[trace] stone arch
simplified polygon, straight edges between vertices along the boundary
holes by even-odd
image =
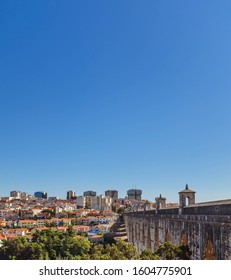
[[[181,242],[180,243],[185,246],[188,245],[188,240],[186,230],[183,230],[181,233]]]
[[[145,244],[145,225],[143,221],[142,226],[142,244]]]
[[[206,260],[216,260],[216,257],[214,247],[212,242],[211,239],[207,239],[204,249],[204,254],[203,259]]]
[[[215,248],[214,250],[213,239],[214,234],[213,231],[213,227],[210,225],[209,225],[205,227],[205,243],[203,253],[203,258],[201,259],[210,260],[214,260],[216,259]]]
[[[136,224],[132,222],[131,225],[132,238],[132,242],[134,245],[135,240],[136,236],[135,238],[136,232]]]
[[[155,227],[155,251],[159,246],[159,235],[158,224],[156,224]]]
[[[166,228],[165,231],[165,242],[170,242],[170,234],[168,228]]]
[[[147,235],[147,248],[151,250],[151,230],[150,223],[149,221],[147,228],[147,232],[148,230]]]
[[[190,205],[191,197],[192,196],[186,195],[185,198],[185,204],[186,206]]]

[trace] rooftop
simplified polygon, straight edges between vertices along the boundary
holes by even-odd
[[[208,206],[213,206],[224,205],[228,205],[230,204],[231,206],[231,199],[226,199],[228,200],[221,200],[215,201],[203,202],[192,204],[184,207],[189,208],[193,207]]]

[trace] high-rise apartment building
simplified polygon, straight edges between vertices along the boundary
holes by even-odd
[[[89,209],[102,210],[111,210],[112,206],[112,198],[103,196],[104,195],[100,195],[98,196],[90,196],[78,197],[77,200],[77,209],[79,206],[80,208],[81,202],[83,206],[84,204],[83,208]]]
[[[42,193],[42,191],[38,191],[34,193],[34,196],[38,198],[42,198],[47,199],[47,193],[43,191]]]
[[[28,197],[28,193],[19,191],[14,191],[16,190],[10,192],[10,197],[19,198],[24,198]]]
[[[14,191],[16,190],[10,192],[10,197],[19,198],[21,197],[21,192],[19,191]]]
[[[118,191],[116,190],[106,190],[105,193],[106,198],[107,197],[114,198],[118,198]]]
[[[28,197],[28,193],[24,192],[21,192],[21,198],[25,198]]]
[[[86,197],[84,196],[78,196],[76,200],[76,205],[77,209],[82,208],[86,208]]]
[[[75,191],[71,190],[69,191],[67,191],[67,197],[68,201],[70,199],[76,198],[76,196]]]
[[[131,200],[141,200],[142,190],[138,189],[131,189],[127,191],[128,199]]]
[[[82,194],[85,196],[96,196],[96,192],[89,190],[91,191],[86,191]]]

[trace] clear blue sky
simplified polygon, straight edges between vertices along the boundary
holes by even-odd
[[[66,197],[66,190],[73,189],[79,194],[86,190],[93,190],[100,194],[107,189],[116,188],[122,198],[127,190],[135,187],[143,190],[143,197],[152,200],[161,193],[170,202],[178,202],[178,194],[188,182],[190,188],[197,192],[197,201],[204,201],[231,198],[231,30],[231,1],[186,1],[182,0],[150,1],[121,0],[117,1],[62,1],[55,0],[1,1],[0,6],[0,186],[0,196],[7,196],[11,190],[19,190],[31,193],[40,190],[48,191],[48,196]]]

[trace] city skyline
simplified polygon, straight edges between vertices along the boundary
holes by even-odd
[[[27,195],[32,196],[36,196],[36,193],[42,193],[47,194],[47,198],[50,197],[55,197],[59,198],[64,199],[64,196],[70,196],[70,192],[72,194],[73,192],[74,196],[97,196],[102,195],[107,196],[115,196],[115,198],[123,198],[128,196],[128,191],[131,191],[136,190],[140,191],[139,189],[127,189],[126,191],[126,195],[119,197],[117,197],[118,191],[115,189],[106,189],[101,193],[99,193],[95,190],[90,189],[86,190],[86,189],[81,193],[76,193],[75,189],[73,188],[71,189],[66,189],[66,194],[63,196],[56,196],[55,193],[50,194],[46,192],[47,191],[41,189],[39,190],[29,192],[25,192],[24,190],[15,189],[10,191],[10,193],[5,196],[0,196],[1,197],[9,197],[9,196],[13,197],[18,196],[21,194],[23,194],[23,196]],[[107,195],[106,195],[106,191],[109,194]],[[141,195],[142,197],[142,189],[141,191]],[[13,193],[13,195],[10,194]]]
[[[195,1],[191,2],[181,1],[118,1],[114,2],[102,1],[77,2],[45,1],[36,2],[23,0],[1,3],[0,16],[1,41],[0,48],[1,65],[0,70],[0,196],[6,196],[14,189],[28,192],[45,191],[51,196],[65,197],[67,189],[73,189],[78,194],[91,189],[99,194],[110,188],[118,190],[120,198],[125,196],[128,189],[137,188],[143,191],[142,198],[152,200],[161,193],[170,202],[178,202],[178,193],[188,184],[190,189],[196,191],[196,202],[220,200],[231,198],[231,130],[231,118],[230,113],[231,93],[231,42],[230,33],[231,19],[229,13],[231,6],[230,1]]]
[[[8,194],[0,196],[0,198],[3,197],[9,197],[11,192],[16,192],[24,194],[22,195],[36,196],[36,193],[45,193],[47,196],[47,198],[52,197],[56,197],[59,199],[67,199],[67,193],[71,192],[75,192],[74,193],[76,197],[87,196],[91,196],[91,194],[85,194],[88,193],[94,193],[93,197],[94,196],[102,196],[100,195],[106,196],[105,192],[115,191],[119,194],[117,198],[123,198],[127,197],[129,199],[128,191],[141,191],[141,200],[147,200],[153,202],[155,202],[156,197],[163,197],[163,192],[160,192],[155,194],[154,193],[152,197],[143,196],[143,190],[135,187],[133,188],[127,189],[123,191],[123,195],[120,195],[120,194],[117,189],[105,189],[101,192],[97,192],[97,190],[95,189],[81,189],[84,191],[80,192],[76,192],[76,188],[66,188],[63,192],[62,194],[58,195],[54,193],[49,194],[46,190],[42,189],[32,190],[28,192],[26,192],[22,189],[23,190],[16,189],[12,189]],[[167,203],[179,203],[179,193],[185,189],[190,187],[186,184],[185,186],[178,190],[175,194],[175,200],[170,201],[167,196]],[[230,198],[225,197],[227,198],[217,198],[213,200],[205,200],[201,201],[196,199],[196,202],[201,202],[216,201],[230,199]],[[193,189],[191,190],[196,192],[197,193],[198,192]],[[197,195],[194,196],[197,198]]]

